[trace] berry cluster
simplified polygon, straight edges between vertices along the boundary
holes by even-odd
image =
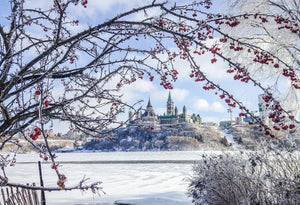
[[[30,138],[33,140],[37,140],[40,135],[42,134],[39,128],[37,127],[34,128],[34,133],[30,134]]]
[[[85,7],[83,8],[86,8],[88,3],[88,0],[81,0],[81,5]],[[77,4],[78,5],[79,0],[73,0],[73,1],[76,7]]]

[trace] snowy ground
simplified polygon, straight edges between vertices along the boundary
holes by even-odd
[[[84,176],[91,178],[91,182],[96,181],[102,181],[105,194],[96,195],[89,192],[73,191],[51,192],[46,193],[47,204],[59,205],[74,204],[112,205],[116,201],[128,202],[139,205],[192,205],[191,201],[185,193],[187,188],[188,183],[187,178],[192,172],[193,160],[199,160],[202,153],[198,151],[187,152],[183,151],[181,152],[118,152],[96,153],[58,153],[58,161],[61,161],[61,173],[65,174],[68,178],[68,186],[76,185]],[[37,154],[24,154],[17,157],[18,164],[13,168],[9,168],[7,175],[12,182],[26,183],[31,182],[39,183],[37,164],[28,162],[37,162],[39,159]],[[46,186],[56,186],[56,177],[54,171],[50,168],[50,164],[43,163],[43,172],[44,182]]]
[[[233,148],[236,149],[242,148],[242,146],[237,143],[233,138],[234,136],[232,134],[231,135],[227,129],[224,130],[219,128],[215,128],[220,132],[221,136],[225,136],[227,138],[228,142],[232,144]]]

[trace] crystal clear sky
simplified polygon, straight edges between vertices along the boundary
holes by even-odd
[[[150,97],[155,113],[160,114],[166,113],[166,104],[169,91],[171,91],[171,95],[174,103],[178,108],[180,114],[184,105],[187,107],[188,114],[200,114],[203,122],[218,122],[221,120],[229,120],[230,116],[227,110],[227,105],[215,93],[215,91],[206,91],[201,88],[206,84],[193,82],[189,76],[189,72],[186,72],[189,67],[187,63],[183,61],[177,61],[174,65],[179,72],[179,79],[174,83],[174,90],[166,90],[158,84],[161,82],[157,78],[152,82],[145,80],[139,80],[128,86],[122,88],[123,98],[129,103],[133,103],[139,100],[143,100],[142,106],[146,106]],[[210,60],[211,56],[206,55],[197,58],[198,63],[203,71],[206,73],[209,78],[230,91],[233,95],[241,100],[251,110],[258,111],[258,95],[261,94],[256,88],[251,85],[233,81],[233,76],[229,76],[226,72],[228,66],[219,59],[217,63],[211,64]],[[72,18],[79,19],[80,24],[77,29],[84,28],[89,25],[95,25],[118,14],[132,8],[140,6],[146,3],[152,2],[152,0],[100,0],[88,0],[88,5],[86,9],[81,6],[74,7],[70,14]],[[52,6],[53,2],[49,0],[26,0],[26,4],[32,7],[40,7],[45,8],[48,6]],[[9,9],[6,0],[0,0],[6,3],[1,6],[0,10],[1,20]],[[214,9],[221,9],[221,0],[217,0]],[[69,126],[61,126],[57,131],[66,132]],[[235,109],[233,112],[233,117],[238,116],[239,110]],[[176,1],[182,3],[185,1]],[[153,15],[157,11],[153,11]]]

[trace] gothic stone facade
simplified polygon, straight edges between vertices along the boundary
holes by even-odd
[[[149,100],[146,108],[144,112],[145,113],[139,113],[137,114],[135,122],[143,123],[160,124],[174,124],[188,122],[201,124],[201,119],[199,115],[197,115],[197,118],[193,117],[195,114],[190,118],[188,117],[187,112],[186,106],[183,106],[182,112],[180,115],[178,112],[178,108],[174,107],[174,103],[171,97],[171,93],[169,91],[169,94],[167,102],[167,109],[165,114],[160,116],[156,115],[151,104],[150,99]],[[133,121],[133,117],[131,112],[130,112],[129,116],[131,120],[131,124]]]

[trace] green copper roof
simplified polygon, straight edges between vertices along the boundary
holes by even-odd
[[[159,119],[174,119],[172,118],[176,119],[178,117],[174,115],[166,115],[164,116],[158,116]]]
[[[171,100],[171,94],[169,90],[168,102],[172,101]]]

